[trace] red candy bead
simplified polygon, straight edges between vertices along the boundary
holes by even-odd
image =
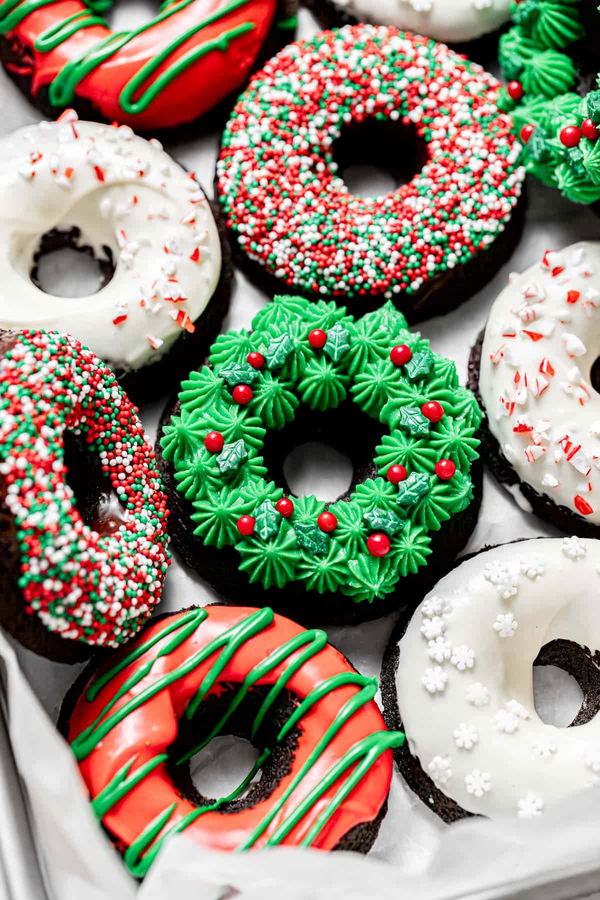
[[[279,500],[276,505],[276,510],[285,518],[289,518],[293,514],[294,510],[294,505],[293,501],[289,498],[284,497]]]
[[[401,344],[393,347],[390,353],[390,358],[393,364],[397,366],[401,366],[404,365],[410,361],[412,357],[412,351],[407,345]]]
[[[260,353],[255,351],[249,353],[247,357],[247,363],[255,369],[260,369],[264,367],[266,361],[264,356]]]
[[[424,403],[421,409],[422,414],[434,424],[441,420],[444,414],[443,406],[438,401],[430,401],[425,403]]]
[[[375,557],[384,557],[390,552],[391,546],[389,538],[385,533],[373,533],[367,540],[367,547],[371,555]]]
[[[240,384],[235,386],[232,392],[232,397],[235,402],[240,405],[245,405],[249,403],[253,396],[252,388],[248,385]]]
[[[435,474],[442,480],[448,480],[452,479],[456,471],[456,465],[451,459],[440,459],[435,466]]]
[[[326,332],[321,329],[313,329],[309,334],[308,338],[309,342],[313,348],[317,349],[321,349],[325,344],[327,340],[327,336]]]
[[[395,485],[406,479],[407,475],[407,470],[403,465],[397,464],[389,467],[386,474],[388,479],[391,483]]]
[[[250,536],[254,533],[255,525],[255,518],[249,515],[244,515],[238,519],[237,524],[237,528],[240,533],[244,536]]]
[[[518,101],[523,97],[524,93],[524,89],[521,83],[516,80],[511,80],[507,85],[507,91],[512,100]]]
[[[583,136],[589,140],[593,141],[597,140],[600,134],[600,131],[594,122],[589,117],[582,122],[581,127],[581,131]]]
[[[207,450],[212,453],[216,453],[221,451],[224,445],[224,439],[223,435],[215,431],[211,431],[206,436],[204,440],[204,444]]]
[[[581,139],[582,133],[580,129],[574,125],[563,127],[560,132],[559,137],[562,144],[568,148],[572,148],[578,145]]]
[[[332,513],[327,511],[320,514],[317,520],[317,523],[320,529],[325,532],[330,532],[334,531],[338,524],[337,517]]]
[[[520,135],[521,140],[525,145],[529,141],[535,129],[534,125],[530,124],[526,124],[521,128]]]

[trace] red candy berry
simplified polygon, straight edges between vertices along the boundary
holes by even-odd
[[[412,351],[407,345],[401,344],[393,347],[390,353],[390,358],[393,364],[397,366],[401,366],[404,365],[410,361],[412,357]]]
[[[223,435],[215,431],[211,431],[206,436],[204,440],[204,444],[207,450],[212,453],[217,453],[222,450],[224,443],[224,439]]]
[[[534,125],[530,124],[526,124],[521,128],[520,135],[521,140],[525,145],[529,141],[535,129]]]
[[[321,329],[313,329],[309,334],[308,339],[311,346],[316,349],[321,349],[325,344],[327,340],[327,336],[326,332]]]
[[[389,538],[385,533],[373,533],[367,540],[367,547],[371,555],[375,557],[381,557],[385,556],[390,552],[391,546]]]
[[[584,137],[589,140],[593,141],[597,140],[600,134],[600,131],[595,123],[589,117],[582,122],[581,127],[581,131]]]
[[[294,503],[290,498],[284,497],[279,500],[276,505],[276,510],[285,518],[289,518],[293,514],[294,510]]]
[[[507,85],[507,91],[511,99],[515,101],[521,100],[524,94],[524,90],[523,86],[520,82],[516,80],[511,80]]]
[[[396,485],[407,478],[407,470],[403,465],[397,464],[389,467],[386,474],[388,479],[392,484]]]
[[[237,524],[237,528],[240,533],[244,536],[250,536],[254,533],[255,525],[255,518],[249,515],[244,515],[238,519]]]
[[[264,367],[266,361],[264,356],[260,353],[255,351],[249,353],[247,357],[247,363],[255,369],[260,369]]]
[[[334,531],[338,524],[337,517],[332,513],[327,511],[320,514],[317,520],[318,527],[325,532],[330,532]]]
[[[235,402],[240,405],[245,405],[249,403],[253,396],[252,388],[248,385],[240,384],[235,386],[232,392],[232,397]]]
[[[440,459],[435,466],[435,474],[443,481],[452,479],[456,471],[456,465],[451,459]]]
[[[443,406],[438,401],[429,401],[424,403],[421,409],[422,414],[434,424],[440,421],[444,414]]]
[[[581,130],[576,125],[571,125],[563,128],[560,132],[559,137],[562,144],[568,148],[572,148],[578,145],[582,136]]]

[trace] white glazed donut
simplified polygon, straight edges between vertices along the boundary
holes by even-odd
[[[576,538],[536,539],[497,547],[470,558],[442,579],[419,606],[401,640],[396,682],[400,714],[411,752],[441,791],[467,811],[492,817],[502,814],[537,815],[547,806],[597,782],[600,769],[600,717],[570,729],[544,724],[534,707],[532,666],[541,648],[555,639],[565,639],[593,649],[600,647],[600,621],[595,597],[600,589],[600,541]]]
[[[600,525],[600,397],[590,385],[591,369],[600,352],[600,243],[579,243],[559,252],[545,252],[543,260],[519,275],[511,276],[510,283],[493,304],[486,327],[481,356],[479,390],[488,418],[489,427],[503,454],[522,482],[594,525]]]
[[[74,335],[114,368],[133,371],[156,361],[172,347],[185,328],[191,331],[215,291],[221,268],[221,251],[217,229],[209,206],[196,181],[164,152],[158,142],[139,138],[127,126],[115,127],[78,120],[72,111],[55,123],[44,122],[18,130],[0,142],[0,327],[54,330]],[[97,293],[84,297],[56,297],[43,292],[29,278],[42,235],[54,229],[68,230],[74,227],[81,229],[80,245],[89,245],[100,259],[105,255],[104,247],[109,247],[116,265],[112,280]]]
[[[335,0],[336,5],[341,7],[359,21],[395,26],[403,30],[408,30],[431,37],[439,41],[454,43],[468,42],[498,29],[509,20],[511,0],[380,0],[374,8],[372,0]]]

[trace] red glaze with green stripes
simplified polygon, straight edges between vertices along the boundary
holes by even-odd
[[[181,831],[204,848],[232,851],[280,845],[316,847],[331,851],[354,826],[376,820],[387,798],[392,774],[392,748],[403,744],[403,734],[387,731],[374,698],[378,681],[358,674],[328,641],[324,631],[308,630],[266,608],[262,610],[215,605],[185,610],[152,623],[88,682],[73,710],[68,735],[97,816],[122,848],[127,866],[134,875],[143,877],[168,836]],[[227,733],[228,719],[255,686],[269,687],[251,724],[254,736],[284,690],[292,693],[295,707],[273,742],[280,743],[293,731],[297,736],[291,767],[268,796],[260,798],[252,808],[220,808],[243,795],[248,784],[269,758],[274,747],[261,747],[256,765],[231,795],[198,807],[180,795],[167,768],[168,749],[177,736],[179,719],[196,717],[202,722],[202,702],[230,688],[218,725],[180,759],[171,759],[170,767],[184,763],[218,733]]]
[[[31,92],[34,98],[42,88],[48,88],[48,100],[57,111],[88,100],[101,116],[143,130],[173,127],[192,121],[210,109],[245,81],[274,22],[277,0],[179,0],[163,3],[158,14],[150,21],[130,31],[113,32],[102,15],[112,4],[112,0],[59,0],[0,0],[0,34],[6,37],[12,52],[5,65],[13,73],[31,78]],[[281,22],[278,27],[293,28],[294,22]]]

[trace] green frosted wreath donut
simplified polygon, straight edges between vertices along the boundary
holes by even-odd
[[[408,330],[404,317],[390,303],[356,321],[336,304],[279,296],[254,318],[251,331],[227,332],[214,342],[207,363],[182,383],[177,403],[166,411],[160,443],[167,482],[171,487],[175,542],[187,562],[226,596],[241,602],[275,603],[310,617],[313,608],[324,618],[347,619],[377,616],[411,580],[434,577],[442,558],[452,558],[467,540],[477,514],[470,468],[478,457],[480,410],[471,392],[459,386],[454,363],[433,353],[419,333]],[[311,418],[335,424],[342,444],[373,439],[368,469],[336,503],[324,503],[313,496],[291,497],[272,479],[273,469],[265,458],[266,441],[299,420],[310,424]],[[351,423],[352,434],[343,434],[346,421]]]

